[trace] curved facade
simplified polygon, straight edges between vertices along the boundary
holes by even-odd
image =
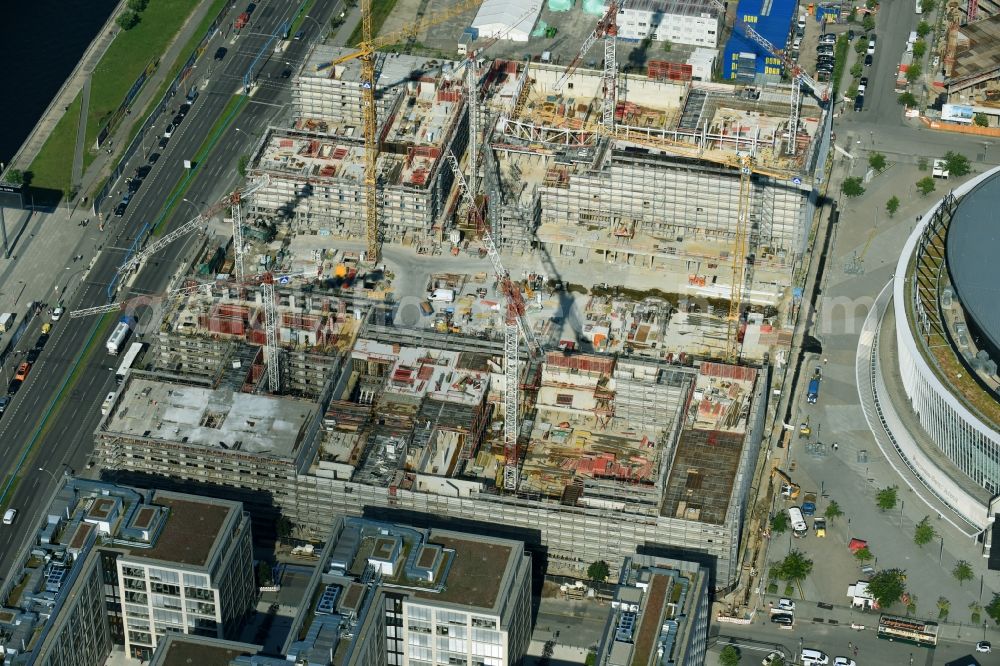
[[[928,361],[925,334],[933,336],[940,331],[948,339],[947,324],[941,323],[940,288],[943,265],[936,270],[915,270],[911,262],[919,268],[921,252],[933,243],[939,244],[951,236],[950,224],[961,224],[967,221],[962,214],[974,210],[988,210],[978,198],[1000,191],[1000,169],[995,169],[965,184],[940,201],[923,217],[906,242],[897,264],[893,280],[893,307],[899,369],[909,402],[929,440],[937,447],[937,452],[916,450],[900,453],[912,456],[911,468],[953,508],[982,529],[989,524],[1000,485],[1000,432],[990,423],[973,412],[951,386],[944,383]],[[948,458],[967,478],[955,478],[933,463],[932,453],[938,452]],[[986,491],[969,487],[970,481]],[[956,356],[961,355],[957,348],[951,347]]]

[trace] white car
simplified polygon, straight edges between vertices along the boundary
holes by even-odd
[[[13,509],[7,509],[3,516],[3,525],[12,525],[14,522],[17,514],[17,510]]]
[[[847,657],[837,656],[834,661],[834,666],[858,666],[854,660]]]
[[[991,653],[991,643],[988,641],[981,641],[976,644],[976,651],[980,653]]]
[[[780,598],[777,603],[777,608],[786,611],[794,611],[796,607],[795,602],[787,598]]]
[[[780,653],[775,651],[768,654],[762,661],[762,666],[770,666],[776,661],[780,658],[784,662],[784,656]]]
[[[60,305],[53,309],[51,317],[51,321],[58,321],[61,317],[65,311],[63,306]]]

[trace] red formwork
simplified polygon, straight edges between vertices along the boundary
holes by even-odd
[[[648,78],[657,80],[690,81],[693,75],[693,69],[691,65],[684,63],[678,63],[659,60],[652,60],[647,63],[647,74]]]
[[[747,382],[751,382],[756,378],[757,370],[753,368],[710,362],[703,362],[699,369],[701,375]]]
[[[546,364],[552,366],[587,372],[594,372],[604,374],[610,374],[614,367],[614,359],[588,354],[568,354],[558,351],[546,353]]]

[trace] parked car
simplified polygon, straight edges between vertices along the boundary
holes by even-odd
[[[172,124],[176,127],[183,120],[184,116],[178,113],[179,114],[176,114],[172,120]]]
[[[785,598],[780,598],[777,603],[777,607],[782,610],[789,611],[795,611],[795,603],[791,599]]]
[[[49,338],[50,337],[48,333],[42,333],[36,341],[34,348],[40,350],[44,348]]]
[[[859,81],[859,85],[862,86],[867,87],[869,81],[868,77],[864,76],[862,76]]]
[[[304,30],[300,30],[294,35],[294,40],[301,40],[303,39],[305,35],[305,31]]]
[[[24,380],[16,379],[12,379],[8,385],[7,391],[7,395],[11,397],[15,395],[20,388]]]
[[[863,110],[864,102],[864,95],[859,93],[854,100],[854,108],[855,112],[859,112]]]
[[[837,39],[837,35],[830,33],[826,33],[821,35],[819,41],[824,44],[834,44]]]
[[[847,657],[837,656],[834,661],[834,666],[858,666],[854,660]]]
[[[784,657],[782,653],[774,651],[768,654],[761,662],[762,666],[771,666],[772,664],[780,659],[782,661],[779,663],[784,663]]]
[[[1,417],[10,403],[10,397],[6,396],[2,396],[0,399],[0,415]]]
[[[127,188],[130,193],[135,193],[140,187],[142,183],[142,180],[137,178],[130,178],[127,182]]]
[[[154,152],[149,156],[148,160],[148,164],[151,165],[155,164],[161,156],[160,153],[156,153]]]
[[[873,34],[869,39],[868,45],[866,51],[867,55],[874,55],[876,47],[876,38]]]
[[[778,624],[786,626],[791,626],[794,622],[794,617],[792,614],[782,613],[777,613],[771,615],[770,619],[772,623]]]
[[[228,51],[226,47],[219,47],[216,51],[214,55],[214,60],[218,61],[222,61],[225,57]]]
[[[114,215],[117,217],[122,217],[127,209],[127,204],[123,202],[118,204],[114,210]]]
[[[51,317],[51,321],[58,321],[64,313],[66,308],[60,302],[52,312]]]
[[[856,33],[854,29],[849,29],[848,34],[847,32],[848,39],[849,41],[853,41],[856,37]]]
[[[988,641],[979,641],[976,645],[976,652],[983,653],[991,653],[991,643]]]
[[[248,14],[252,14],[255,10],[257,6],[256,3],[250,2],[252,3],[249,3],[246,9],[246,13]]]
[[[864,62],[864,66],[871,66],[873,62],[873,57],[870,53],[865,56]]]

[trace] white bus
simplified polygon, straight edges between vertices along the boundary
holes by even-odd
[[[131,344],[128,350],[124,355],[122,362],[116,372],[116,381],[119,385],[123,382],[128,371],[134,367],[138,360],[145,350],[146,345],[140,342],[136,342]]]
[[[794,506],[787,509],[791,525],[793,535],[798,538],[806,537],[808,533],[808,528],[800,508]]]

